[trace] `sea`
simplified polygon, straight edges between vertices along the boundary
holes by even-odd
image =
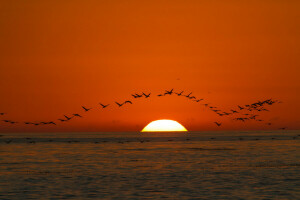
[[[237,131],[215,132],[159,133],[122,132],[100,133],[93,132],[67,133],[0,133],[0,200],[25,199],[104,199],[111,200],[170,199],[175,200],[222,199],[289,199],[293,200],[300,199],[300,130],[292,131]]]

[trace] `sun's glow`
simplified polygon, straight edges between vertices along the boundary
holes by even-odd
[[[186,128],[176,121],[172,120],[156,120],[151,122],[146,126],[144,128],[141,132],[175,132],[186,132],[187,130]]]

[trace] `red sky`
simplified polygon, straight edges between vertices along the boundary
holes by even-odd
[[[300,129],[300,120],[298,116],[300,109],[300,58],[300,1],[269,0],[239,1],[157,0],[147,1],[127,0],[96,1],[56,0],[37,1],[33,0],[0,0],[0,92],[0,112],[8,113],[0,118],[18,121],[17,126],[0,121],[0,132],[31,131],[139,131],[150,121],[164,118],[176,120],[192,131],[221,130],[275,129],[283,126],[292,129]],[[220,117],[200,104],[175,96],[160,98],[153,96],[172,88],[178,91],[192,92],[196,97],[205,99],[204,103],[210,103],[226,111],[237,106],[271,98],[281,100],[283,104],[275,104],[269,107],[270,112],[259,113],[264,122],[253,121],[245,123],[232,121],[232,117]],[[33,126],[20,123],[26,121],[52,121],[74,113],[81,113],[85,117],[81,119],[74,119],[66,123],[60,123],[56,126]],[[152,92],[152,99],[139,99],[119,109],[114,105],[114,101],[132,100],[130,93]],[[99,109],[98,102],[109,103],[112,105],[104,110]],[[95,108],[87,113],[83,113],[82,105]],[[215,126],[214,121],[223,122],[221,127]],[[271,126],[264,124],[269,121],[273,122]]]

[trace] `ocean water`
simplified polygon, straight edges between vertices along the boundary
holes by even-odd
[[[300,131],[284,131],[247,132],[202,132],[180,133],[60,133],[1,133],[0,142],[0,199],[114,199],[178,199],[182,200],[215,199],[300,199]]]

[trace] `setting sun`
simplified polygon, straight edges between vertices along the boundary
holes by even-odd
[[[151,122],[146,126],[144,128],[141,132],[175,132],[186,132],[187,130],[186,128],[179,123],[173,120],[156,120]]]

